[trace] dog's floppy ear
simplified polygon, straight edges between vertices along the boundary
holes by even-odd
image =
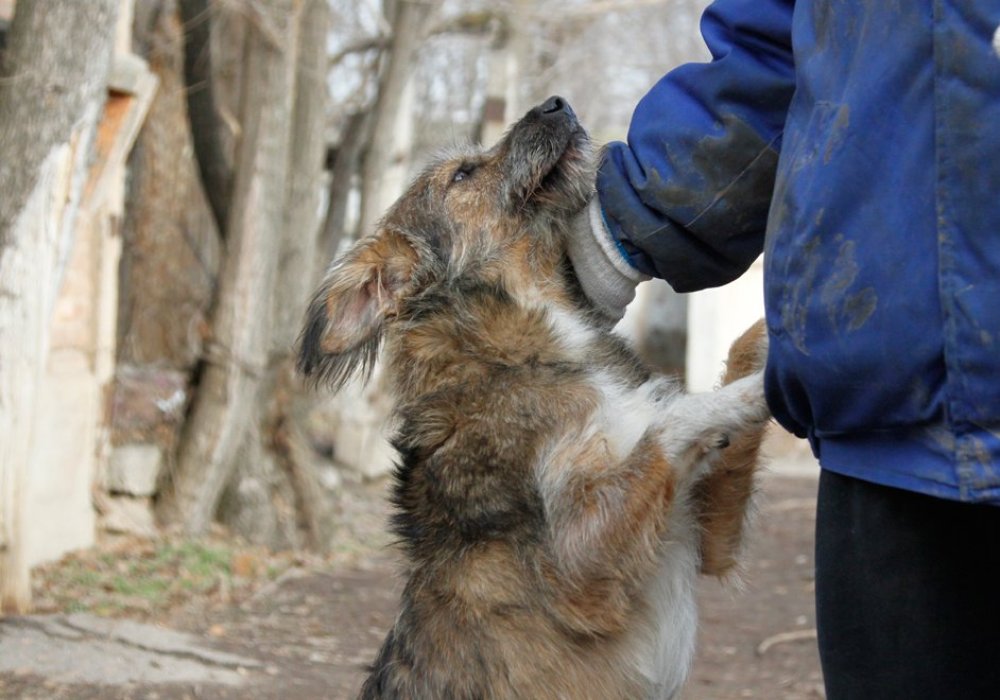
[[[316,382],[328,382],[335,388],[340,388],[358,368],[369,373],[376,358],[385,322],[396,315],[401,298],[410,288],[413,281],[418,255],[413,246],[399,233],[383,229],[375,235],[361,240],[339,261],[332,266],[308,307],[304,328],[300,336],[297,369],[307,378]]]

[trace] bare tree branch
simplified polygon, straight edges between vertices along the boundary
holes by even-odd
[[[428,36],[447,34],[487,35],[495,32],[506,25],[506,15],[499,13],[485,10],[466,13],[448,18],[444,21],[430,28],[427,33]],[[332,55],[329,62],[332,67],[339,64],[346,56],[373,50],[383,50],[390,46],[392,39],[391,34],[379,34],[379,35],[363,37],[349,43]]]
[[[388,47],[391,42],[391,36],[385,35],[364,37],[348,44],[339,51],[331,56],[329,63],[330,66],[334,66],[341,62],[346,56],[373,50],[382,50]]]
[[[812,641],[817,639],[817,631],[815,628],[795,630],[775,634],[766,638],[759,643],[755,650],[756,656],[763,656],[774,646],[800,641]]]
[[[557,14],[550,12],[536,11],[534,14],[543,19],[554,20],[560,20],[591,17],[612,12],[622,12],[644,7],[669,4],[670,0],[598,0],[587,4],[568,9]]]
[[[507,24],[507,14],[488,10],[481,10],[467,13],[448,18],[444,21],[431,27],[428,35],[453,34],[487,35],[497,31],[498,25],[502,28]]]

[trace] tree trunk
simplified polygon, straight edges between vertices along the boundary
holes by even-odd
[[[377,221],[404,188],[412,144],[412,109],[413,91],[409,85],[421,41],[427,34],[431,20],[441,1],[392,0],[386,3],[386,16],[392,25],[392,35],[378,82],[378,93],[371,116],[371,138],[362,156],[361,171],[361,212],[357,229],[358,237],[371,233]],[[389,409],[377,366],[367,386],[357,382],[349,384],[334,400],[341,419],[332,432],[338,461],[368,477],[380,476],[391,468],[393,453],[382,436]]]
[[[413,0],[396,0],[390,4],[391,12],[386,13],[392,23],[392,40],[385,58],[385,65],[379,81],[378,95],[374,109],[372,137],[364,157],[362,167],[360,236],[369,233],[380,216],[400,192],[385,187],[385,176],[402,156],[397,139],[399,120],[411,116],[401,113],[407,96],[407,86],[413,71],[416,55],[427,28],[429,19],[440,5],[440,0],[417,1]]]
[[[508,58],[507,73],[505,82],[507,91],[505,109],[506,123],[513,123],[528,108],[525,104],[526,82],[530,79],[529,68],[532,49],[530,31],[533,21],[530,15],[533,4],[532,0],[515,0],[510,17],[510,35],[507,54]]]
[[[134,34],[160,84],[130,159],[127,204],[122,230],[123,254],[121,263],[118,326],[119,365],[141,367],[152,371],[191,372],[200,358],[220,262],[220,239],[210,207],[200,185],[188,124],[182,50],[183,28],[176,13],[166,11],[172,3],[167,0],[144,0]],[[131,434],[129,440],[141,439],[141,435]],[[153,439],[154,423],[147,438]]]
[[[191,392],[192,379],[203,352],[221,258],[220,238],[212,212],[203,192],[195,159],[187,111],[187,93],[184,76],[184,29],[173,0],[141,0],[137,2],[132,41],[161,83],[129,159],[125,213],[120,232],[123,251],[119,266],[117,351],[110,417],[110,461],[129,465],[107,472],[100,495],[101,527],[147,534],[153,526],[150,500],[173,461]],[[144,481],[124,482],[122,474],[153,474]],[[136,454],[146,455],[144,464],[132,462]]]
[[[508,86],[508,69],[509,35],[508,21],[504,18],[501,25],[497,29],[489,44],[487,56],[487,76],[486,93],[480,120],[475,130],[477,139],[484,147],[490,147],[501,138],[508,125],[510,116],[507,104]]]
[[[326,80],[326,45],[330,16],[328,0],[304,0],[300,21],[298,58],[294,86],[295,102],[292,116],[288,182],[286,193],[284,224],[281,235],[281,253],[279,261],[279,280],[273,300],[275,318],[273,342],[275,355],[286,358],[291,356],[308,298],[317,281],[313,268],[320,237],[320,205],[325,148],[325,129],[328,101]]]
[[[342,130],[340,141],[331,167],[327,209],[318,248],[318,255],[314,265],[314,278],[320,277],[336,254],[342,240],[353,235],[348,229],[348,203],[368,136],[372,116],[369,109],[349,116]]]
[[[213,335],[192,410],[181,438],[176,467],[161,495],[159,509],[162,519],[181,523],[189,533],[204,532],[217,513],[228,527],[249,539],[273,546],[320,546],[327,513],[309,452],[295,421],[301,394],[289,367],[306,297],[315,283],[326,110],[326,36],[330,13],[326,0],[270,3],[267,14],[249,17],[244,30],[229,26],[229,35],[245,45],[238,127],[239,139],[229,227],[213,322]]]
[[[327,34],[330,24],[330,8],[327,0],[306,0],[301,19],[299,60],[296,78],[296,99],[294,115],[289,186],[286,205],[286,222],[280,271],[282,283],[275,297],[275,356],[281,360],[275,367],[266,422],[267,447],[274,456],[294,497],[297,530],[306,546],[319,550],[326,549],[330,520],[330,506],[323,496],[310,447],[300,428],[305,413],[314,400],[312,396],[303,392],[294,370],[294,350],[307,300],[321,274],[314,262],[324,254],[320,249],[322,233],[319,207],[325,154],[325,132],[328,103],[328,89],[326,84]]]
[[[184,74],[187,87],[187,106],[194,148],[205,194],[210,204],[219,232],[227,231],[227,219],[230,209],[232,173],[227,150],[222,141],[222,128],[216,96],[211,46],[212,9],[208,0],[178,0],[178,6],[184,29]]]
[[[95,128],[104,103],[118,0],[51,0],[47,2],[18,2],[10,29],[0,77],[0,315],[0,611],[23,611],[30,603],[28,572],[22,547],[26,528],[21,507],[25,485],[24,469],[32,450],[35,399],[48,349],[51,313],[69,250]]]
[[[317,550],[325,544],[324,532],[328,514],[309,447],[297,426],[299,417],[310,398],[302,395],[293,371],[293,351],[307,299],[317,280],[316,260],[319,242],[319,208],[325,152],[326,84],[326,37],[329,18],[328,0],[305,0],[300,20],[298,60],[294,86],[295,100],[291,123],[291,142],[283,227],[280,231],[278,274],[272,298],[271,360],[262,386],[256,420],[260,424],[261,444],[254,447],[251,458],[242,460],[224,498],[222,522],[248,539],[277,547],[305,545]]]
[[[4,195],[0,200],[0,251],[10,243],[11,229],[43,173],[39,166],[54,149],[70,140],[74,127],[88,126],[92,129],[99,115],[107,82],[118,2],[114,0],[98,0],[84,4],[68,0],[52,0],[46,3],[22,2],[16,5],[0,72],[0,184]],[[87,148],[89,142],[77,144]]]
[[[188,533],[204,533],[213,519],[221,494],[235,471],[240,446],[245,440],[259,439],[252,427],[256,418],[261,385],[270,370],[272,310],[284,217],[284,194],[288,181],[290,137],[297,44],[297,4],[294,0],[261,0],[247,16],[239,140],[225,251],[213,317],[212,335],[198,392],[181,440],[175,470],[163,489],[158,507],[162,520],[181,523]]]

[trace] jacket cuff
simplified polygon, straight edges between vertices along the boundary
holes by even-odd
[[[629,254],[619,241],[615,239],[608,225],[598,198],[594,196],[587,208],[587,213],[592,233],[601,250],[608,260],[618,273],[635,284],[650,279],[650,276],[645,274],[631,264]]]
[[[635,296],[636,284],[650,278],[630,264],[625,253],[614,240],[605,222],[599,201],[596,195],[584,210],[577,216],[567,244],[567,251],[583,291],[595,308],[612,321],[617,321],[624,315],[625,309]]]

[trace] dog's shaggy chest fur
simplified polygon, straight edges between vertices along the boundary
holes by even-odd
[[[341,383],[385,343],[385,367],[396,403],[398,465],[393,526],[407,554],[406,583],[399,614],[361,692],[361,698],[452,699],[556,698],[615,700],[671,697],[683,681],[692,655],[696,622],[693,587],[698,571],[722,575],[735,564],[765,413],[759,373],[765,345],[759,326],[733,346],[724,389],[702,396],[685,395],[671,380],[653,376],[582,301],[562,251],[568,220],[586,202],[591,175],[587,140],[567,106],[553,99],[527,114],[495,149],[444,160],[428,169],[390,211],[377,234],[359,243],[330,273],[309,309],[299,364],[305,374]]]

